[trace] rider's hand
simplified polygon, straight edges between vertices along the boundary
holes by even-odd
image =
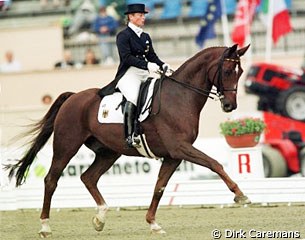
[[[158,72],[160,68],[156,63],[148,62],[147,67],[150,73],[151,72],[152,73],[153,72],[157,73]]]
[[[167,69],[167,72],[171,71],[169,70],[171,69],[169,64],[168,63],[164,63],[162,66],[162,67],[163,70]]]

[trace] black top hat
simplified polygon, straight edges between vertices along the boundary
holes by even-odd
[[[124,13],[125,15],[133,13],[146,13],[144,14],[148,13],[145,9],[145,5],[143,4],[131,4],[127,5],[127,11]]]

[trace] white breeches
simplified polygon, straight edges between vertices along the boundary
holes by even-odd
[[[138,95],[141,83],[142,82],[146,81],[149,75],[149,71],[141,69],[131,66],[123,76],[118,82],[117,86],[126,99],[131,102],[135,105],[137,105],[137,103]]]

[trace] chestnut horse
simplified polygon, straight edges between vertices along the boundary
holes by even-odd
[[[250,202],[237,185],[228,175],[217,161],[192,146],[198,134],[198,130],[200,113],[212,91],[212,86],[216,87],[216,94],[219,98],[224,112],[230,112],[237,107],[236,98],[238,81],[243,71],[240,62],[240,57],[244,55],[249,46],[237,50],[237,44],[230,47],[213,47],[202,50],[187,61],[169,76],[165,76],[162,85],[152,102],[152,114],[148,118],[140,124],[145,134],[147,142],[154,155],[164,158],[162,162],[150,205],[146,215],[146,220],[150,225],[151,231],[157,233],[166,233],[156,222],[155,217],[158,205],[167,184],[170,178],[183,159],[192,163],[206,167],[219,175],[231,192],[235,194],[234,201],[243,204]],[[92,221],[96,230],[100,231],[104,228],[106,212],[108,208],[103,197],[97,187],[97,183],[100,178],[115,162],[122,154],[130,156],[140,156],[137,149],[125,147],[123,124],[101,124],[96,120],[101,99],[98,93],[99,89],[90,89],[77,93],[64,92],[59,96],[41,121],[37,123],[32,131],[36,136],[26,154],[16,164],[8,166],[11,178],[15,173],[17,187],[25,181],[25,175],[36,155],[54,132],[53,153],[52,164],[45,178],[45,188],[43,206],[40,218],[42,227],[39,233],[41,237],[46,237],[51,234],[49,220],[51,200],[59,179],[65,167],[83,144],[95,152],[95,159],[90,167],[81,175],[81,179],[97,204],[98,210]]]

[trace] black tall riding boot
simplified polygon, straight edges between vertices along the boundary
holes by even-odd
[[[124,120],[125,132],[125,136],[126,142],[128,147],[132,148],[133,147],[137,147],[134,142],[133,139],[134,125],[136,110],[136,106],[131,102],[127,101],[125,105],[124,112]]]

